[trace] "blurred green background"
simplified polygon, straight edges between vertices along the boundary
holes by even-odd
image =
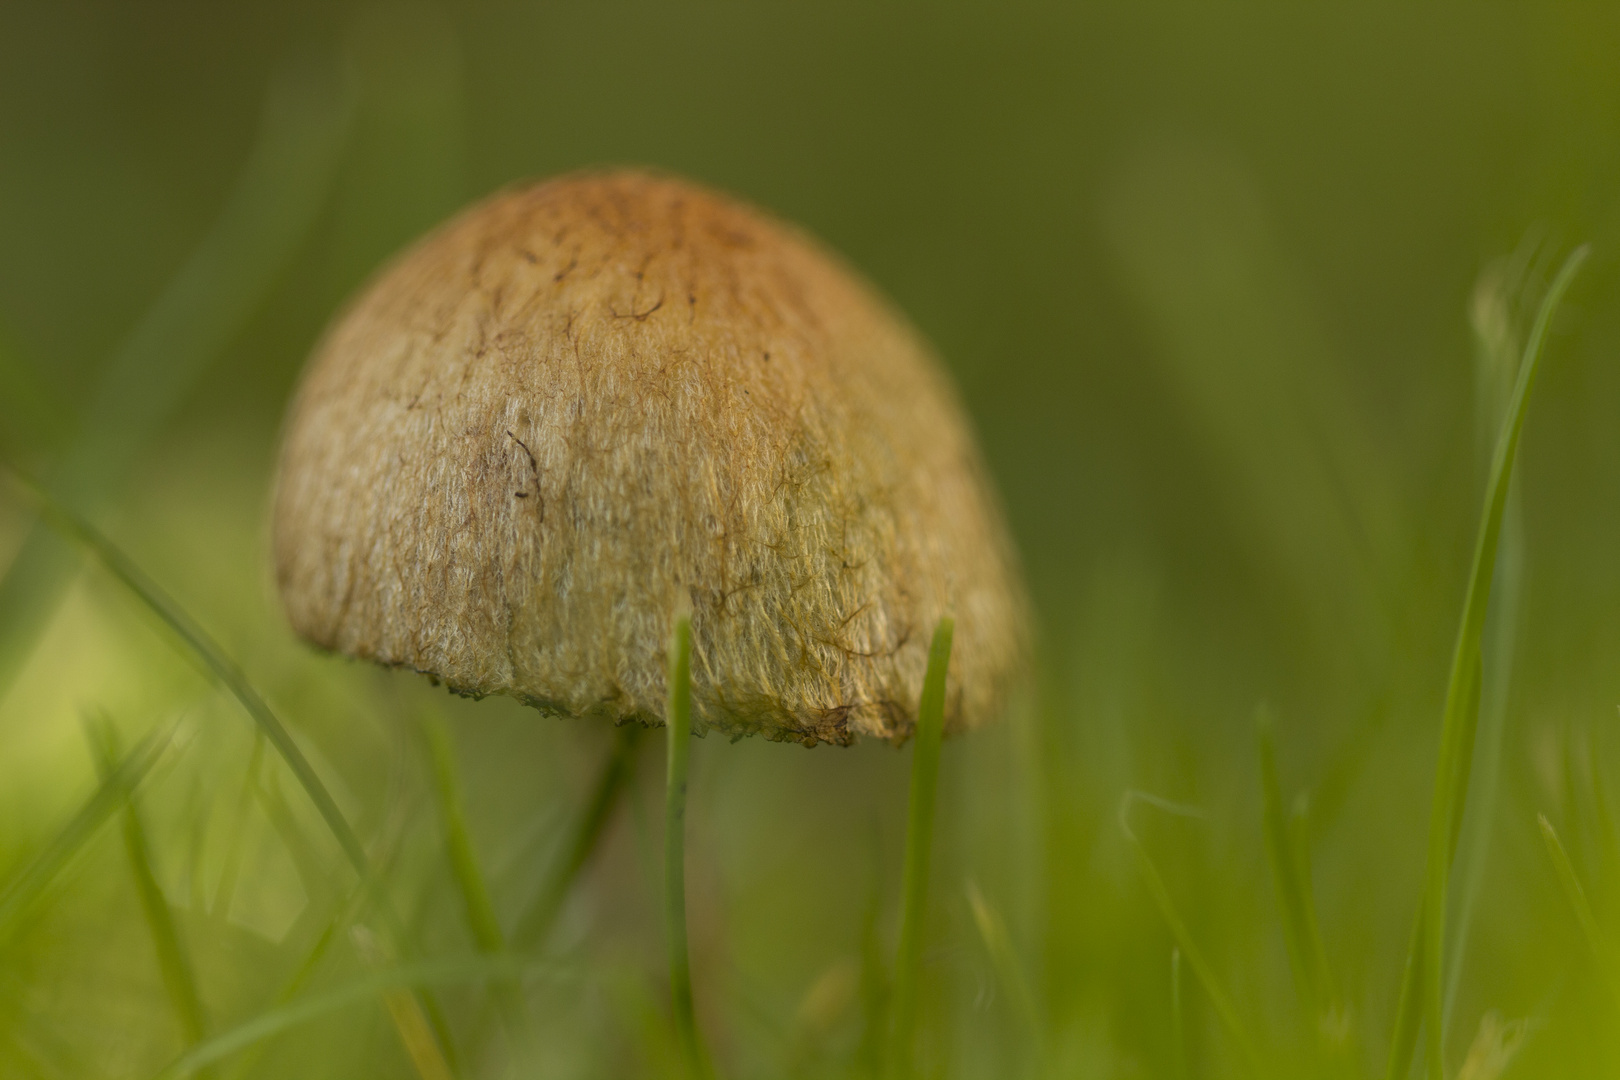
[[[0,448],[96,523],[219,639],[289,724],[385,871],[412,956],[470,955],[421,723],[431,713],[450,725],[473,845],[508,933],[529,907],[613,735],[314,654],[291,639],[266,571],[265,507],[279,416],[307,353],[330,315],[391,253],[468,201],[507,183],[594,164],[651,164],[733,191],[820,234],[908,311],[953,369],[1003,496],[1041,619],[1041,675],[1005,726],[947,744],[929,933],[922,1067],[927,1076],[1236,1077],[1246,1068],[1191,974],[1182,986],[1185,1044],[1174,1036],[1170,933],[1144,886],[1115,814],[1130,789],[1199,807],[1196,820],[1133,811],[1144,844],[1274,1075],[1379,1075],[1421,882],[1445,678],[1513,341],[1562,255],[1589,240],[1595,254],[1556,321],[1525,437],[1487,643],[1481,727],[1452,903],[1447,1059],[1454,1076],[1620,1075],[1620,1008],[1556,878],[1535,819],[1548,814],[1611,940],[1620,935],[1620,854],[1609,797],[1620,747],[1620,302],[1620,10],[1608,5],[668,4],[39,2],[0,1]],[[0,883],[0,1068],[0,1076],[141,1077],[292,996],[339,988],[396,960],[353,936],[355,881],[316,813],[240,711],[125,589],[35,523],[33,501],[9,483],[0,495]],[[870,1068],[885,962],[893,952],[908,755],[878,744],[843,751],[710,739],[696,746],[689,886],[698,1013],[724,1076],[860,1076]],[[435,989],[462,1076],[630,1076],[670,1067],[658,900],[662,738],[642,738],[635,782],[540,954],[556,964],[526,986],[533,1043],[517,1054],[476,979]],[[1302,830],[1346,1047],[1326,1065],[1293,975],[1265,848],[1254,716],[1263,701],[1274,718],[1282,796],[1309,799]],[[5,901],[96,788],[99,716],[128,748],[154,729],[175,733],[135,796],[151,876],[195,981],[201,1010],[188,1027],[142,906],[126,826],[84,836],[25,906]],[[215,1076],[419,1076],[393,1016],[373,993],[219,1062]],[[968,881],[1009,936],[1000,952],[975,921]]]

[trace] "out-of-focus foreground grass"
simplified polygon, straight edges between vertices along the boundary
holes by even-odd
[[[515,179],[598,163],[651,163],[730,189],[804,224],[843,251],[911,314],[952,365],[1004,496],[1042,621],[1040,675],[1005,726],[946,744],[922,1006],[921,1069],[934,1076],[1210,1077],[1268,1075],[1383,1076],[1423,882],[1442,707],[1490,455],[1532,315],[1562,256],[1585,240],[1594,254],[1553,323],[1505,521],[1482,657],[1477,738],[1446,917],[1444,1057],[1455,1077],[1569,1077],[1620,1073],[1620,731],[1620,64],[1620,17],[1609,5],[1350,11],[1051,5],[921,8],[377,3],[0,3],[0,448],[111,538],[214,637],[286,724],[363,843],[379,887],[368,889],[283,760],[173,632],[98,563],[39,523],[22,487],[0,487],[0,1076],[152,1077],[196,1044],[258,1032],[206,1068],[212,1076],[429,1076],[438,1065],[410,1037],[446,1044],[456,1076],[624,1076],[674,1067],[660,960],[660,737],[642,738],[627,794],[553,926],[513,967],[486,960],[448,848],[444,765],[501,933],[511,938],[533,908],[615,737],[608,729],[539,717],[509,701],[461,702],[413,678],[319,656],[292,640],[268,583],[263,520],[279,411],[323,322],[387,255],[472,197]],[[698,1015],[722,1076],[863,1075],[881,1061],[880,1012],[896,929],[907,756],[881,744],[838,750],[707,739],[694,748],[688,886]],[[1131,826],[1197,951],[1182,958],[1119,815]],[[1234,1038],[1192,960],[1212,974],[1244,1037]]]

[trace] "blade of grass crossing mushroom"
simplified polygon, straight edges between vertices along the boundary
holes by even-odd
[[[642,728],[636,724],[626,724],[616,729],[613,748],[602,768],[585,810],[578,819],[565,849],[551,868],[535,899],[521,918],[511,936],[512,946],[520,951],[543,943],[573,883],[595,850],[614,811],[622,798],[635,766],[635,751]]]
[[[498,956],[506,954],[507,945],[474,850],[466,822],[460,780],[449,730],[441,716],[424,716],[423,723],[433,763],[435,784],[445,835],[446,853],[461,900],[468,928],[479,950],[488,955]],[[515,981],[499,980],[491,985],[515,1050],[526,1043],[526,1006],[521,985]]]
[[[1471,753],[1478,716],[1478,691],[1480,646],[1488,605],[1508,488],[1530,396],[1553,314],[1589,251],[1583,246],[1570,254],[1543,300],[1528,338],[1514,390],[1495,449],[1448,681],[1430,823],[1421,920],[1421,994],[1428,1072],[1436,1080],[1443,1078],[1443,946],[1448,875],[1465,802]]]
[[[1556,832],[1545,814],[1537,816],[1542,835],[1561,887],[1572,908],[1590,948],[1599,971],[1614,999],[1616,1006],[1620,1008],[1620,953],[1598,920],[1574,867]]]
[[[26,867],[0,889],[0,951],[8,943],[24,915],[63,869],[122,804],[127,794],[139,786],[171,741],[175,726],[171,724],[143,737],[118,765],[101,780],[97,788],[74,815]]]
[[[1186,962],[1204,989],[1229,1036],[1235,1045],[1249,1073],[1259,1075],[1261,1071],[1257,1045],[1247,1032],[1235,1007],[1218,980],[1212,965],[1204,955],[1175,906],[1168,888],[1142,843],[1130,826],[1129,811],[1138,801],[1177,816],[1197,818],[1202,816],[1198,811],[1142,792],[1128,791],[1122,800],[1118,814],[1118,823],[1135,856],[1142,879]]]
[[[236,699],[289,767],[358,875],[363,886],[371,893],[392,937],[402,942],[405,931],[356,833],[311,764],[289,732],[236,663],[194,619],[93,525],[61,504],[34,481],[12,468],[10,474],[34,496],[46,523],[88,548],[111,574],[167,625],[194,659]],[[451,1060],[455,1059],[436,1003],[429,998],[423,1002]]]
[[[943,726],[946,682],[955,622],[949,617],[939,620],[932,639],[913,741],[906,844],[903,870],[902,917],[892,999],[889,1065],[890,1080],[901,1080],[911,1075],[918,1001],[918,991],[930,856]]]
[[[165,986],[186,1044],[194,1044],[206,1037],[207,1023],[192,964],[183,944],[170,907],[152,866],[150,847],[142,820],[130,789],[123,786],[123,827],[125,848],[143,912],[158,960]],[[115,775],[120,755],[117,734],[110,720],[103,714],[89,714],[84,719],[86,737],[90,744],[98,772],[104,781]]]
[[[665,927],[669,957],[672,1016],[677,1043],[692,1080],[705,1075],[704,1056],[695,1020],[686,924],[684,837],[691,730],[690,670],[691,666],[691,613],[682,611],[675,620],[668,653],[668,701],[666,715],[667,754],[665,844]]]

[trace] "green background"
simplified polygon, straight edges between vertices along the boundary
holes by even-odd
[[[290,637],[266,571],[266,496],[281,409],[323,324],[388,255],[471,199],[516,180],[606,163],[653,165],[729,190],[802,224],[844,253],[912,317],[952,368],[1002,494],[1040,617],[1040,677],[1003,727],[948,743],[926,968],[924,1071],[940,1076],[1174,1076],[1169,935],[1138,875],[1115,814],[1128,789],[1198,806],[1202,819],[1134,818],[1182,913],[1278,1076],[1317,1070],[1266,859],[1253,716],[1262,701],[1274,715],[1284,798],[1307,793],[1315,899],[1347,1022],[1351,1074],[1381,1070],[1420,883],[1445,680],[1505,378],[1481,340],[1518,332],[1562,255],[1590,240],[1594,256],[1556,319],[1525,437],[1488,651],[1475,782],[1452,909],[1457,936],[1447,1059],[1465,1072],[1485,1015],[1530,1020],[1507,1076],[1609,1075],[1620,1068],[1620,1014],[1542,847],[1536,813],[1555,824],[1609,934],[1620,938],[1620,859],[1607,798],[1620,748],[1620,356],[1620,10],[1605,5],[655,4],[13,3],[0,3],[0,447],[95,521],[223,642],[287,720],[376,852],[423,955],[468,952],[416,720],[437,711],[452,724],[473,838],[502,918],[518,917],[611,735],[312,654]],[[278,762],[247,785],[252,728],[107,575],[66,562],[59,598],[0,598],[0,881],[26,867],[96,785],[82,717],[106,713],[126,740],[174,720],[181,734],[139,793],[155,874],[195,965],[211,1034],[265,1010],[352,886],[339,852]],[[858,1075],[870,1059],[870,996],[894,937],[908,756],[878,744],[842,751],[709,739],[695,748],[690,885],[698,1014],[726,1076]],[[0,1075],[149,1076],[184,1047],[118,838],[112,827],[90,839],[0,946]],[[619,1076],[667,1067],[658,899],[661,738],[644,738],[637,784],[547,947],[568,972],[533,986],[535,1076]],[[416,1076],[384,1008],[363,1001],[271,1043],[250,1075]],[[507,1055],[482,989],[443,991],[467,1075],[501,1075]],[[1188,975],[1185,1000],[1189,1076],[1241,1075],[1231,1042]],[[1028,1018],[975,926],[963,886],[971,878],[1004,921],[1036,1007]],[[13,485],[0,488],[0,567],[20,558],[33,504]],[[367,967],[345,934],[309,984],[338,986]],[[214,902],[232,861],[242,866],[232,902]]]

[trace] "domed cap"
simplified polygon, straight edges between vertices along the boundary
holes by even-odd
[[[272,526],[277,579],[292,626],[314,643],[345,654],[428,672],[463,694],[509,693],[548,711],[659,723],[664,713],[666,641],[677,609],[692,609],[694,714],[697,729],[846,744],[861,734],[899,740],[911,734],[934,623],[948,613],[957,619],[946,711],[947,731],[974,727],[995,716],[1021,666],[1027,641],[1025,606],[1007,536],[967,424],[937,363],[907,323],[832,255],[795,230],[718,194],[675,180],[627,172],[568,177],[495,194],[404,252],[336,322],[314,355],[286,422]]]

